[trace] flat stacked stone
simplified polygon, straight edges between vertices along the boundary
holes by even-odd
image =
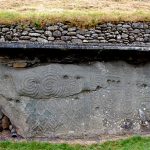
[[[143,23],[143,22],[132,23],[128,22],[122,22],[117,24],[107,23],[95,26],[94,28],[86,29],[82,29],[78,27],[71,27],[67,25],[62,23],[58,23],[54,25],[48,25],[44,27],[41,29],[36,29],[34,26],[30,25],[23,27],[20,25],[12,25],[8,26],[4,25],[0,25],[0,42],[10,41],[29,42],[35,42],[46,43],[50,42],[65,43],[77,43],[75,44],[82,43],[121,43],[125,44],[138,43],[150,43],[150,22]]]

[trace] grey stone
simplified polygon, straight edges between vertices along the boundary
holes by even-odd
[[[58,26],[56,25],[52,26],[47,27],[47,30],[54,31],[58,29]]]
[[[145,40],[142,38],[138,37],[136,40],[136,41],[143,42]]]
[[[89,37],[84,38],[88,40],[93,40],[93,38],[89,36]]]
[[[24,36],[28,35],[28,31],[24,31],[20,34],[23,36]]]
[[[78,33],[74,32],[68,32],[67,35],[72,36],[74,36]]]
[[[121,39],[121,35],[117,35],[117,40],[120,40]]]
[[[144,29],[148,29],[149,28],[148,24],[144,23],[143,25]]]
[[[132,26],[128,25],[126,25],[126,24],[121,27],[126,28],[130,28]]]
[[[87,37],[90,37],[90,34],[86,34],[83,36]]]
[[[98,34],[94,33],[94,35],[93,33],[91,37],[95,39],[98,38]]]
[[[102,62],[84,65],[82,64],[78,65],[68,64],[54,64],[26,69],[17,70],[4,66],[0,65],[0,104],[4,114],[13,121],[13,123],[16,127],[18,134],[26,138],[31,137],[37,137],[41,136],[46,137],[66,137],[74,136],[83,137],[83,135],[92,135],[113,134],[122,134],[128,129],[132,133],[139,133],[142,131],[140,125],[142,118],[138,110],[145,110],[145,115],[150,116],[150,102],[149,98],[150,82],[149,84],[150,76],[150,65],[149,63],[143,66],[136,66],[128,64],[122,61],[118,62],[110,62],[102,63]]]
[[[53,36],[56,37],[61,37],[61,32],[58,30],[57,30],[53,32]]]
[[[136,34],[140,33],[140,30],[139,29],[135,29],[131,32]]]
[[[103,24],[101,25],[98,26],[102,28],[107,28],[107,24]]]
[[[23,30],[25,31],[32,31],[32,28],[28,27]],[[16,30],[16,29],[15,28],[15,30]]]
[[[112,27],[114,25],[111,23],[107,23],[107,25],[108,27]]]
[[[150,34],[150,29],[146,29],[145,32],[146,34]]]
[[[50,31],[45,31],[44,35],[48,37],[51,37],[52,36],[52,32]]]
[[[100,26],[96,26],[95,29],[97,30],[101,30],[101,27]]]
[[[89,41],[84,39],[83,42],[84,43],[89,43]]]
[[[69,36],[73,39],[77,39],[79,37],[75,36]]]
[[[74,32],[78,29],[75,27],[71,27],[73,28],[68,28],[68,31],[70,32]]]
[[[67,30],[68,29],[68,25],[64,25],[63,24],[62,29]]]
[[[35,30],[36,33],[40,33],[40,34],[44,33],[44,30]]]
[[[82,40],[80,39],[72,39],[72,41],[71,39],[72,43],[82,43]]]
[[[124,25],[120,24],[117,24],[117,27],[122,27]]]
[[[2,111],[0,109],[0,121],[2,119],[3,115],[4,115]]]
[[[104,40],[106,38],[102,37],[98,37],[98,40]]]
[[[55,43],[62,44],[66,43],[64,42],[66,41],[59,40],[55,40]]]
[[[5,36],[5,40],[10,41],[12,40],[12,36],[8,34],[8,35]]]
[[[95,30],[95,33],[100,34],[101,32],[101,30]]]
[[[129,39],[133,41],[135,40],[134,36],[129,36]]]
[[[2,32],[5,32],[3,33],[10,31],[10,29],[8,28],[2,28]]]
[[[144,34],[144,37],[150,37],[150,34]]]
[[[38,33],[37,33],[29,33],[29,36],[36,37],[38,37],[42,35]]]
[[[3,36],[0,38],[0,42],[5,42],[5,38]]]
[[[117,27],[117,29],[118,31],[122,31],[123,29],[122,27]],[[126,29],[124,28],[124,29]]]
[[[105,40],[100,40],[100,43],[107,43],[109,41]]]
[[[144,37],[144,42],[150,42],[150,37]]]
[[[76,33],[81,35],[85,35],[88,31],[88,29],[79,29],[81,30],[77,30]]]
[[[38,42],[45,43],[49,41],[43,38],[38,37],[37,40]]]
[[[12,35],[16,37],[17,37],[21,36],[21,33],[17,32]]]
[[[132,23],[132,27],[136,29],[143,29],[144,27],[143,23]]]
[[[19,41],[19,38],[17,37],[13,37],[12,41]]]
[[[20,39],[23,40],[30,40],[32,38],[29,36],[21,36]]]
[[[46,36],[42,34],[40,37],[44,39],[48,39],[47,38]]]
[[[37,38],[33,37],[29,40],[32,42],[38,41],[37,40]]]
[[[48,41],[54,41],[56,39],[53,37],[48,37]]]
[[[83,40],[84,38],[85,40],[85,36],[78,34],[77,35],[78,38]]]
[[[63,37],[65,35],[67,35],[68,31],[63,31],[62,33]]]
[[[99,40],[89,40],[90,43],[99,43]]]
[[[69,36],[61,36],[61,40],[66,41],[71,40],[71,37]]]
[[[128,34],[126,34],[122,33],[121,37],[124,39],[128,38]]]
[[[108,42],[116,42],[116,39],[109,39]]]
[[[62,32],[65,30],[61,27],[59,27],[59,30]]]

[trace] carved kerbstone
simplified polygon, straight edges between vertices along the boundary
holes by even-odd
[[[54,64],[27,69],[12,69],[4,66],[0,66],[0,105],[3,113],[8,116],[12,124],[16,126],[17,133],[25,137],[36,137],[40,136],[49,137],[58,136],[62,137],[73,136],[79,136],[91,134],[95,135],[108,133],[113,134],[122,133],[125,131],[136,132],[140,131],[140,126],[139,109],[145,110],[148,117],[150,110],[150,65],[140,66],[134,67],[136,66],[129,65],[123,62],[114,62],[109,63],[96,63],[89,65],[81,65]]]

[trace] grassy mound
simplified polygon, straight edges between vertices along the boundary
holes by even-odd
[[[43,25],[47,23],[51,23],[62,22],[69,23],[73,25],[81,26],[85,27],[86,26],[93,26],[99,23],[110,22],[119,22],[124,21],[129,22],[127,21],[134,22],[143,21],[145,22],[150,21],[150,1],[148,0],[51,0],[23,0],[25,1],[19,0],[2,0],[2,2],[0,6],[0,24],[9,24],[20,23],[24,24],[29,23],[37,23]]]

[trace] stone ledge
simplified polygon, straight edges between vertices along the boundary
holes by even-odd
[[[0,49],[10,49],[8,48],[15,49],[47,49],[54,50],[52,49],[67,50],[73,50],[71,49],[78,50],[103,50],[101,51],[108,50],[123,50],[142,51],[150,51],[150,44],[127,44],[129,45],[121,44],[93,44],[89,43],[83,44],[76,44],[56,43],[49,43],[29,42],[11,42],[0,42]]]

